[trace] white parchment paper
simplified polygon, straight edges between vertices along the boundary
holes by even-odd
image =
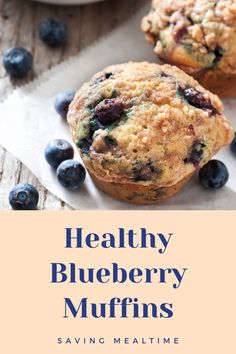
[[[0,144],[26,165],[38,178],[43,185],[51,192],[76,209],[106,209],[110,210],[119,209],[236,209],[236,159],[228,148],[221,151],[218,157],[228,166],[230,174],[230,179],[226,187],[218,191],[206,191],[198,183],[197,176],[190,181],[181,193],[158,206],[137,206],[117,201],[106,195],[96,188],[88,175],[84,186],[77,192],[70,192],[62,188],[57,181],[54,172],[44,160],[44,148],[50,140],[57,138],[63,138],[71,141],[67,124],[54,112],[54,98],[58,92],[68,89],[76,89],[96,72],[111,64],[126,62],[131,60],[138,61],[146,60],[156,62],[157,58],[152,52],[152,48],[144,42],[144,37],[140,29],[140,19],[146,11],[144,7],[135,16],[98,42],[77,56],[45,73],[39,78],[28,85],[14,91],[0,106]],[[225,112],[231,120],[236,129],[236,99],[225,100]]]

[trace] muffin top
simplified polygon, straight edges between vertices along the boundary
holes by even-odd
[[[123,183],[139,183],[145,185],[155,184],[160,187],[173,185],[206,163],[221,147],[229,143],[232,139],[232,131],[226,118],[221,114],[223,107],[218,97],[205,90],[192,78],[176,67],[165,65],[151,64],[146,62],[138,63],[131,63],[111,66],[96,75],[78,91],[69,109],[68,120],[75,142],[79,148],[85,164],[97,177],[107,181]]]
[[[147,39],[155,45],[155,52],[162,58],[171,63],[175,63],[189,73],[195,73],[205,69],[218,69],[226,74],[236,74],[236,0],[153,0],[151,9],[148,15],[142,21],[142,30],[147,33]]]

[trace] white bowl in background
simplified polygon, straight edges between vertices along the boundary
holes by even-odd
[[[34,1],[45,3],[51,4],[64,5],[72,5],[85,4],[97,2],[101,1],[105,1],[103,0],[31,0]]]

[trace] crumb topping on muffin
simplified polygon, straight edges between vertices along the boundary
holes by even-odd
[[[207,69],[212,69],[217,68],[226,74],[236,74],[236,0],[152,0],[152,7],[148,15],[143,18],[142,25],[143,30],[147,35],[147,39],[154,44],[156,53],[162,58],[170,62],[178,65],[186,71],[192,73]]]
[[[87,168],[92,169],[97,178],[112,182],[148,185],[153,184],[159,188],[174,185],[187,176],[193,174],[195,170],[204,165],[214,154],[233,139],[232,130],[228,121],[222,114],[223,107],[220,99],[203,88],[192,78],[176,67],[165,65],[151,64],[146,62],[138,63],[130,63],[112,66],[97,74],[78,91],[69,109],[68,118],[74,140],[80,151]]]

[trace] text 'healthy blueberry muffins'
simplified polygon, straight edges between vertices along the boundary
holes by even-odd
[[[229,144],[233,138],[233,133],[228,121],[222,114],[222,105],[218,97],[205,90],[192,78],[177,68],[166,65],[151,64],[146,62],[138,63],[130,63],[112,66],[96,75],[78,91],[69,109],[68,118],[73,138],[79,149],[84,162],[96,185],[102,190],[115,198],[134,203],[141,204],[157,203],[177,193],[190,177],[225,145]]]
[[[154,49],[161,59],[169,63],[175,64],[188,73],[192,75],[205,87],[211,91],[218,94],[222,97],[231,96],[236,96],[236,0],[153,0],[151,9],[148,15],[142,20],[142,29],[146,34],[147,40],[154,44]]]

